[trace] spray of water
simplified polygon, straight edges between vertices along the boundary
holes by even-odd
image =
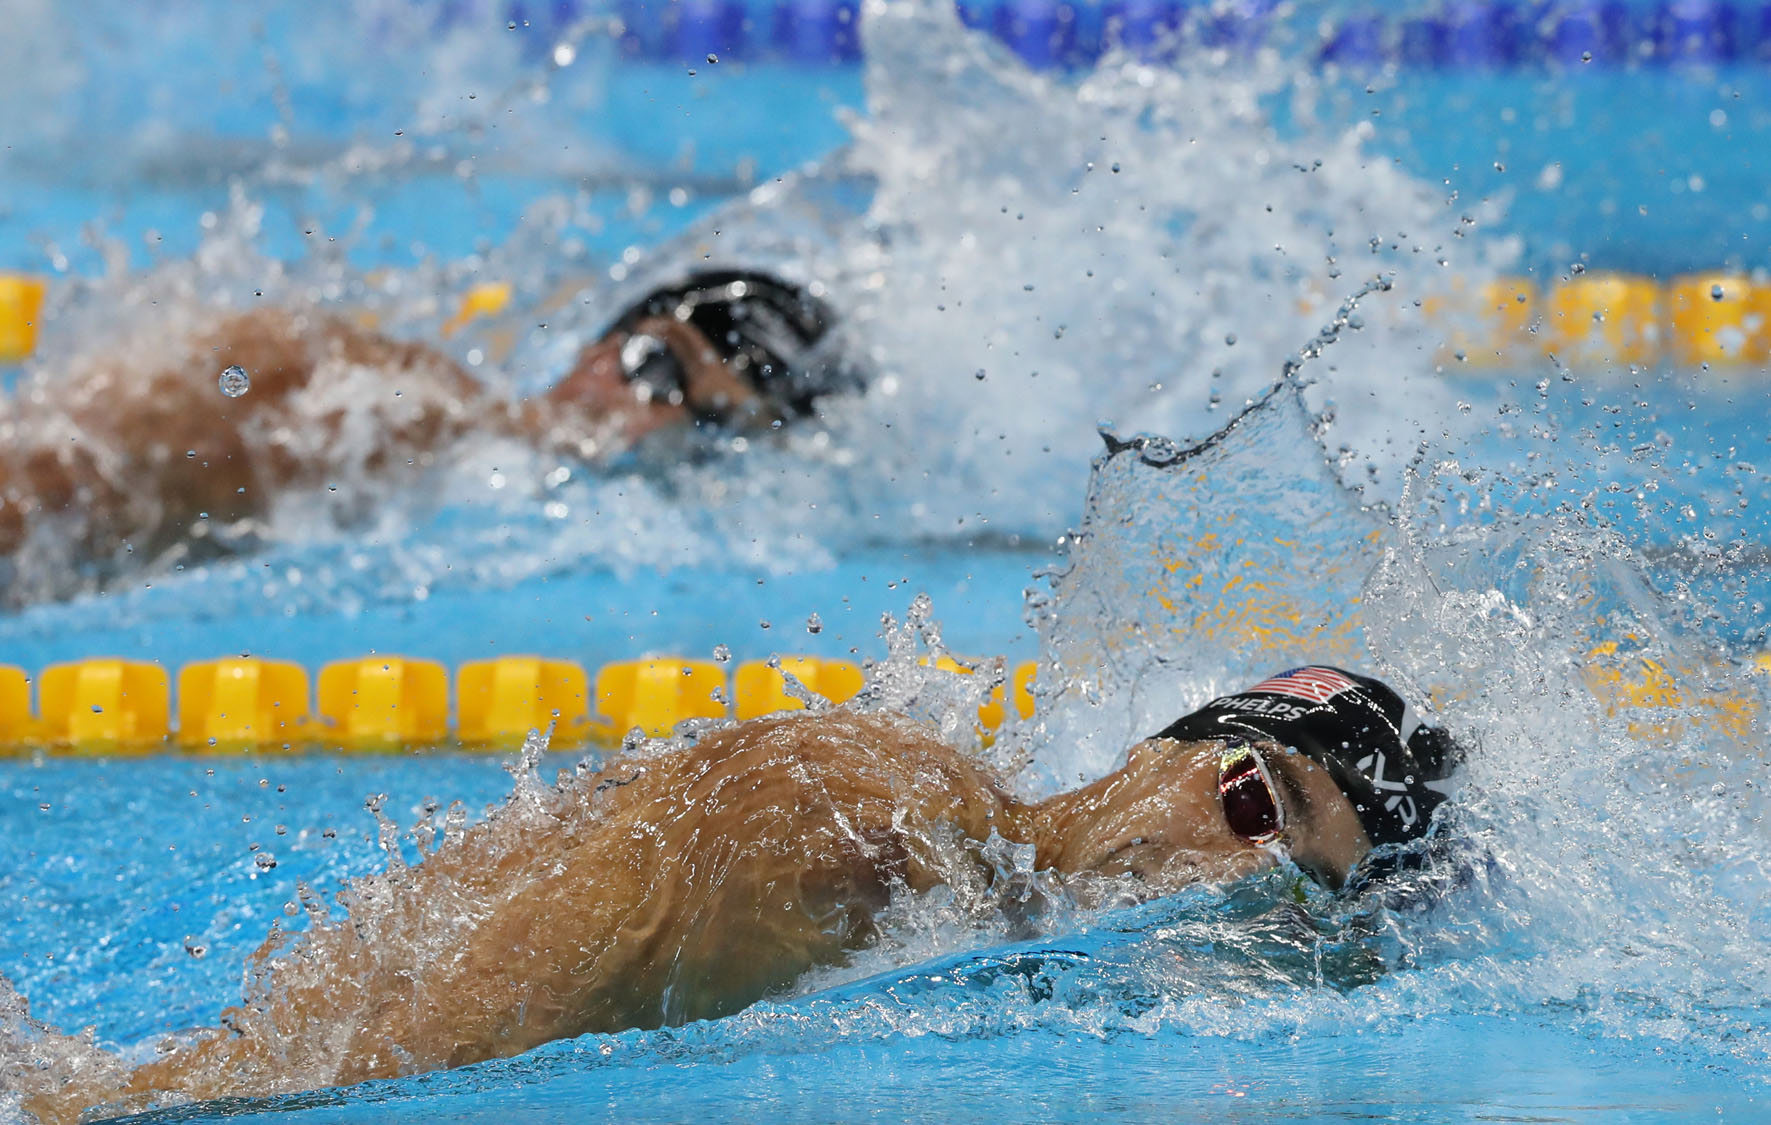
[[[1277,49],[1226,59],[1205,52],[1171,69],[1116,56],[1079,80],[1033,74],[958,23],[949,5],[916,1],[868,8],[867,114],[849,122],[853,143],[812,169],[768,183],[656,251],[606,267],[571,247],[585,208],[568,196],[538,201],[509,240],[463,261],[361,272],[348,264],[353,230],[316,227],[309,256],[285,264],[266,250],[266,198],[295,175],[289,154],[238,182],[230,210],[212,217],[195,256],[61,290],[48,319],[48,341],[26,398],[64,400],[120,350],[175,368],[217,312],[273,304],[372,316],[385,331],[434,340],[467,285],[492,276],[513,283],[512,315],[445,348],[501,393],[520,394],[552,381],[621,304],[704,259],[764,266],[819,285],[843,316],[846,343],[875,373],[865,397],[833,403],[822,419],[706,463],[582,466],[486,437],[464,437],[414,485],[409,474],[387,474],[373,455],[374,432],[391,424],[369,387],[377,371],[291,406],[294,433],[308,416],[344,413],[326,487],[284,493],[241,542],[324,578],[268,595],[255,582],[238,592],[244,605],[285,598],[294,612],[459,583],[503,585],[559,567],[685,565],[807,566],[869,542],[1047,542],[1068,524],[1098,423],[1169,433],[1207,433],[1250,398],[1359,280],[1384,275],[1393,292],[1367,305],[1311,392],[1314,408],[1338,410],[1346,450],[1393,496],[1424,419],[1450,413],[1451,394],[1433,374],[1436,340],[1418,307],[1454,274],[1476,282],[1509,254],[1506,245],[1459,238],[1461,211],[1369,148],[1372,130],[1312,124],[1307,71]],[[47,526],[18,561],[16,588],[38,598],[90,585],[104,574],[66,565],[83,529]],[[366,142],[302,166],[339,198],[374,191],[387,171]],[[532,61],[496,49],[477,56],[494,103],[522,98],[536,80]],[[448,155],[477,151],[473,125],[441,117],[417,131]],[[190,557],[135,557],[109,567],[161,569]],[[595,82],[576,68],[550,71],[544,85]],[[517,128],[548,129],[553,118],[516,115]]]
[[[1694,624],[1693,593],[1662,581],[1620,534],[1603,489],[1617,474],[1651,475],[1665,449],[1614,449],[1548,426],[1530,435],[1529,470],[1477,469],[1430,441],[1393,396],[1448,414],[1449,390],[1428,380],[1430,337],[1407,310],[1436,284],[1450,214],[1431,191],[1363,155],[1364,135],[1277,130],[1263,107],[1295,80],[1276,55],[1231,78],[1204,59],[1169,72],[1118,58],[1075,85],[1027,74],[962,32],[938,5],[870,5],[870,116],[854,123],[855,145],[826,168],[763,190],[718,223],[754,224],[736,241],[827,283],[878,374],[869,396],[715,474],[691,467],[656,478],[564,482],[560,501],[603,522],[535,521],[483,543],[479,511],[511,512],[468,496],[471,474],[445,478],[442,494],[468,514],[437,526],[385,495],[416,541],[365,570],[421,577],[447,560],[471,581],[510,580],[555,559],[696,559],[767,534],[816,552],[878,535],[969,539],[988,531],[1043,536],[1063,524],[1103,415],[1135,430],[1214,433],[1204,441],[1114,437],[1095,463],[1081,529],[1065,536],[1066,562],[1031,604],[1043,642],[1039,713],[987,750],[1025,793],[1050,792],[1109,769],[1127,744],[1194,705],[1284,664],[1326,659],[1371,669],[1430,706],[1474,748],[1457,804],[1457,831],[1477,857],[1459,887],[1423,912],[1328,899],[1288,873],[1121,910],[1082,911],[1002,840],[948,841],[965,858],[945,892],[894,899],[877,943],[850,964],[805,978],[782,1000],[712,1025],[578,1041],[544,1050],[534,1067],[790,1047],[905,1033],[973,1036],[1026,1027],[1095,1033],[1165,1029],[1235,1037],[1397,1023],[1426,1012],[1561,1007],[1594,1031],[1679,1040],[1762,1068],[1765,904],[1762,688]],[[239,1019],[267,1019],[307,966],[357,963],[375,981],[445,963],[476,915],[522,884],[486,881],[405,893],[413,876],[392,832],[387,873],[353,882],[336,909],[310,895],[309,935],[267,945]],[[919,661],[943,655],[932,607],[915,604],[857,706],[910,714],[983,751],[971,716],[1001,670],[944,673]],[[447,270],[415,271],[377,289],[338,264],[278,268],[261,259],[245,273],[318,301],[376,300],[396,325],[436,318]],[[206,255],[160,268],[154,292],[189,292],[188,312],[155,312],[146,347],[188,328],[252,249],[251,226],[223,226]],[[511,863],[566,801],[588,799],[578,773],[544,785],[533,745],[510,798],[474,846]],[[1346,287],[1352,259],[1392,287],[1342,318],[1342,343],[1269,393],[1265,385]],[[105,1062],[92,1046],[38,1029],[8,994],[6,1074]],[[145,283],[123,278],[68,297],[61,325],[128,322]],[[563,322],[586,335],[623,284],[596,280]],[[461,814],[417,832],[432,855],[465,848]],[[271,518],[269,540],[310,535],[322,518],[290,508]],[[530,294],[547,272],[524,248],[504,261]],[[555,338],[520,345],[535,367],[562,345]],[[984,958],[961,953],[985,942],[1026,943]],[[300,1081],[335,1078],[317,1054]],[[1225,425],[1223,403],[1255,402]],[[1087,949],[1057,956],[1056,934]],[[859,184],[861,204],[828,205]],[[252,214],[247,191],[228,223]],[[959,877],[980,856],[987,876]]]

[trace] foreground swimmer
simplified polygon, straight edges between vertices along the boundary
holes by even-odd
[[[384,906],[320,926],[271,959],[255,957],[268,990],[150,1064],[105,1083],[81,1078],[31,1104],[46,1120],[67,1119],[84,1106],[265,1094],[390,1077],[515,1054],[556,1038],[722,1017],[786,987],[809,968],[837,962],[875,937],[874,917],[893,892],[989,880],[977,846],[994,834],[1024,845],[1083,904],[1157,897],[1196,883],[1232,881],[1289,860],[1331,889],[1370,877],[1372,864],[1424,835],[1458,757],[1455,746],[1378,681],[1321,666],[1291,670],[1205,707],[1132,747],[1122,768],[1087,786],[1031,805],[1016,800],[979,763],[902,717],[835,711],[768,718],[723,728],[681,752],[617,759],[600,772],[561,783],[527,825],[510,806],[419,863],[351,893]]]
[[[262,310],[230,317],[176,356],[111,355],[52,385],[41,383],[0,407],[0,557],[19,553],[35,529],[44,529],[40,550],[59,549],[71,563],[102,573],[127,554],[146,562],[176,547],[241,539],[278,498],[293,491],[384,485],[432,464],[453,442],[471,433],[504,435],[583,462],[598,463],[663,430],[699,430],[732,436],[764,431],[812,414],[824,396],[861,387],[861,380],[840,354],[830,308],[806,289],[757,271],[702,272],[646,295],[620,314],[553,388],[535,400],[513,401],[495,395],[439,350],[374,334],[335,312]],[[231,399],[217,388],[222,371],[235,364],[249,373],[250,391]]]

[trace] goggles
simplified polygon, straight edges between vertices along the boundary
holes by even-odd
[[[1218,792],[1226,822],[1234,834],[1253,844],[1264,845],[1277,841],[1287,826],[1278,788],[1261,755],[1248,743],[1232,742],[1226,744],[1220,756],[1218,775]]]

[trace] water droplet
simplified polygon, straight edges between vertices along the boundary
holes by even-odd
[[[1714,301],[1721,301],[1724,297],[1724,290],[1721,284],[1713,284],[1710,290],[1710,295]]]
[[[1113,162],[1110,167],[1111,172],[1116,174],[1121,171],[1121,165],[1117,162]]]
[[[728,663],[731,659],[731,652],[728,646],[722,643],[716,645],[713,650],[713,659],[718,663],[723,664]]]
[[[1570,265],[1570,273],[1578,275],[1586,273],[1586,266],[1582,263],[1577,262]]]
[[[985,369],[980,368],[975,371],[974,378],[981,381],[986,380],[987,373]]]
[[[230,398],[239,398],[250,390],[250,377],[245,369],[237,365],[230,365],[219,376],[219,388],[224,395]]]
[[[1224,339],[1226,346],[1235,346],[1237,342],[1237,337],[1233,332],[1225,335]]]
[[[207,947],[192,936],[187,936],[184,941],[184,949],[192,958],[200,959],[206,955]]]
[[[1583,51],[1580,56],[1582,63],[1589,63],[1593,60],[1593,55],[1591,51]]]
[[[807,632],[812,635],[816,635],[820,634],[823,628],[823,624],[819,615],[815,612],[808,617],[806,625]]]
[[[265,852],[261,852],[254,857],[254,864],[261,870],[267,871],[273,869],[277,866],[277,861],[271,853]]]
[[[717,55],[711,52],[706,55],[706,61],[710,64],[719,64],[719,59]]]

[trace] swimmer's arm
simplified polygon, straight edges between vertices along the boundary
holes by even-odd
[[[385,949],[363,950],[350,924],[304,938],[303,960],[324,967],[318,975],[297,974],[273,991],[270,1010],[229,1020],[234,1028],[140,1068],[130,1081],[129,1093],[175,1092],[198,1098],[342,1084],[513,1055],[559,1037],[683,1022],[735,1012],[818,965],[837,959],[884,900],[877,870],[844,842],[840,826],[800,817],[795,779],[773,770],[727,771],[732,784],[697,817],[684,817],[683,802],[694,797],[681,772],[655,764],[646,772],[611,771],[585,788],[614,781],[601,803],[586,797],[580,812],[560,815],[556,829],[524,832],[520,845],[501,821],[482,822],[458,844],[400,875],[399,897],[415,902],[474,903],[475,922],[447,950],[409,962]],[[342,1054],[322,1065],[303,1042],[350,1028]],[[738,768],[748,764],[742,748],[732,754]]]
[[[76,511],[89,538],[84,553],[105,556],[124,549],[151,554],[188,534],[199,519],[221,524],[261,514],[282,488],[330,483],[331,456],[355,413],[365,420],[352,428],[350,455],[372,473],[416,464],[469,429],[520,432],[516,408],[491,394],[447,356],[423,345],[397,341],[331,314],[262,309],[224,319],[163,366],[143,369],[121,352],[97,358],[55,384],[56,394],[8,402],[6,419],[17,438],[0,451],[0,553],[16,552],[34,523]],[[229,399],[218,387],[219,372],[233,364],[247,370],[251,385],[243,396]],[[324,381],[331,377],[350,380],[366,369],[374,374],[360,383]]]
[[[737,375],[701,331],[690,324],[668,317],[651,317],[635,326],[635,332],[654,336],[666,343],[683,367],[686,386],[684,394],[685,405],[694,410],[755,424],[764,424],[780,419],[766,405],[756,390]]]
[[[623,371],[620,356],[625,335],[615,334],[586,346],[579,353],[571,370],[540,398],[522,404],[521,428],[541,446],[588,460],[625,446],[659,429],[690,425],[698,414],[726,418],[742,428],[762,427],[780,419],[753,387],[738,377],[696,327],[667,317],[651,317],[634,326],[634,331],[663,340],[684,370],[684,400],[676,403],[638,396]]]

